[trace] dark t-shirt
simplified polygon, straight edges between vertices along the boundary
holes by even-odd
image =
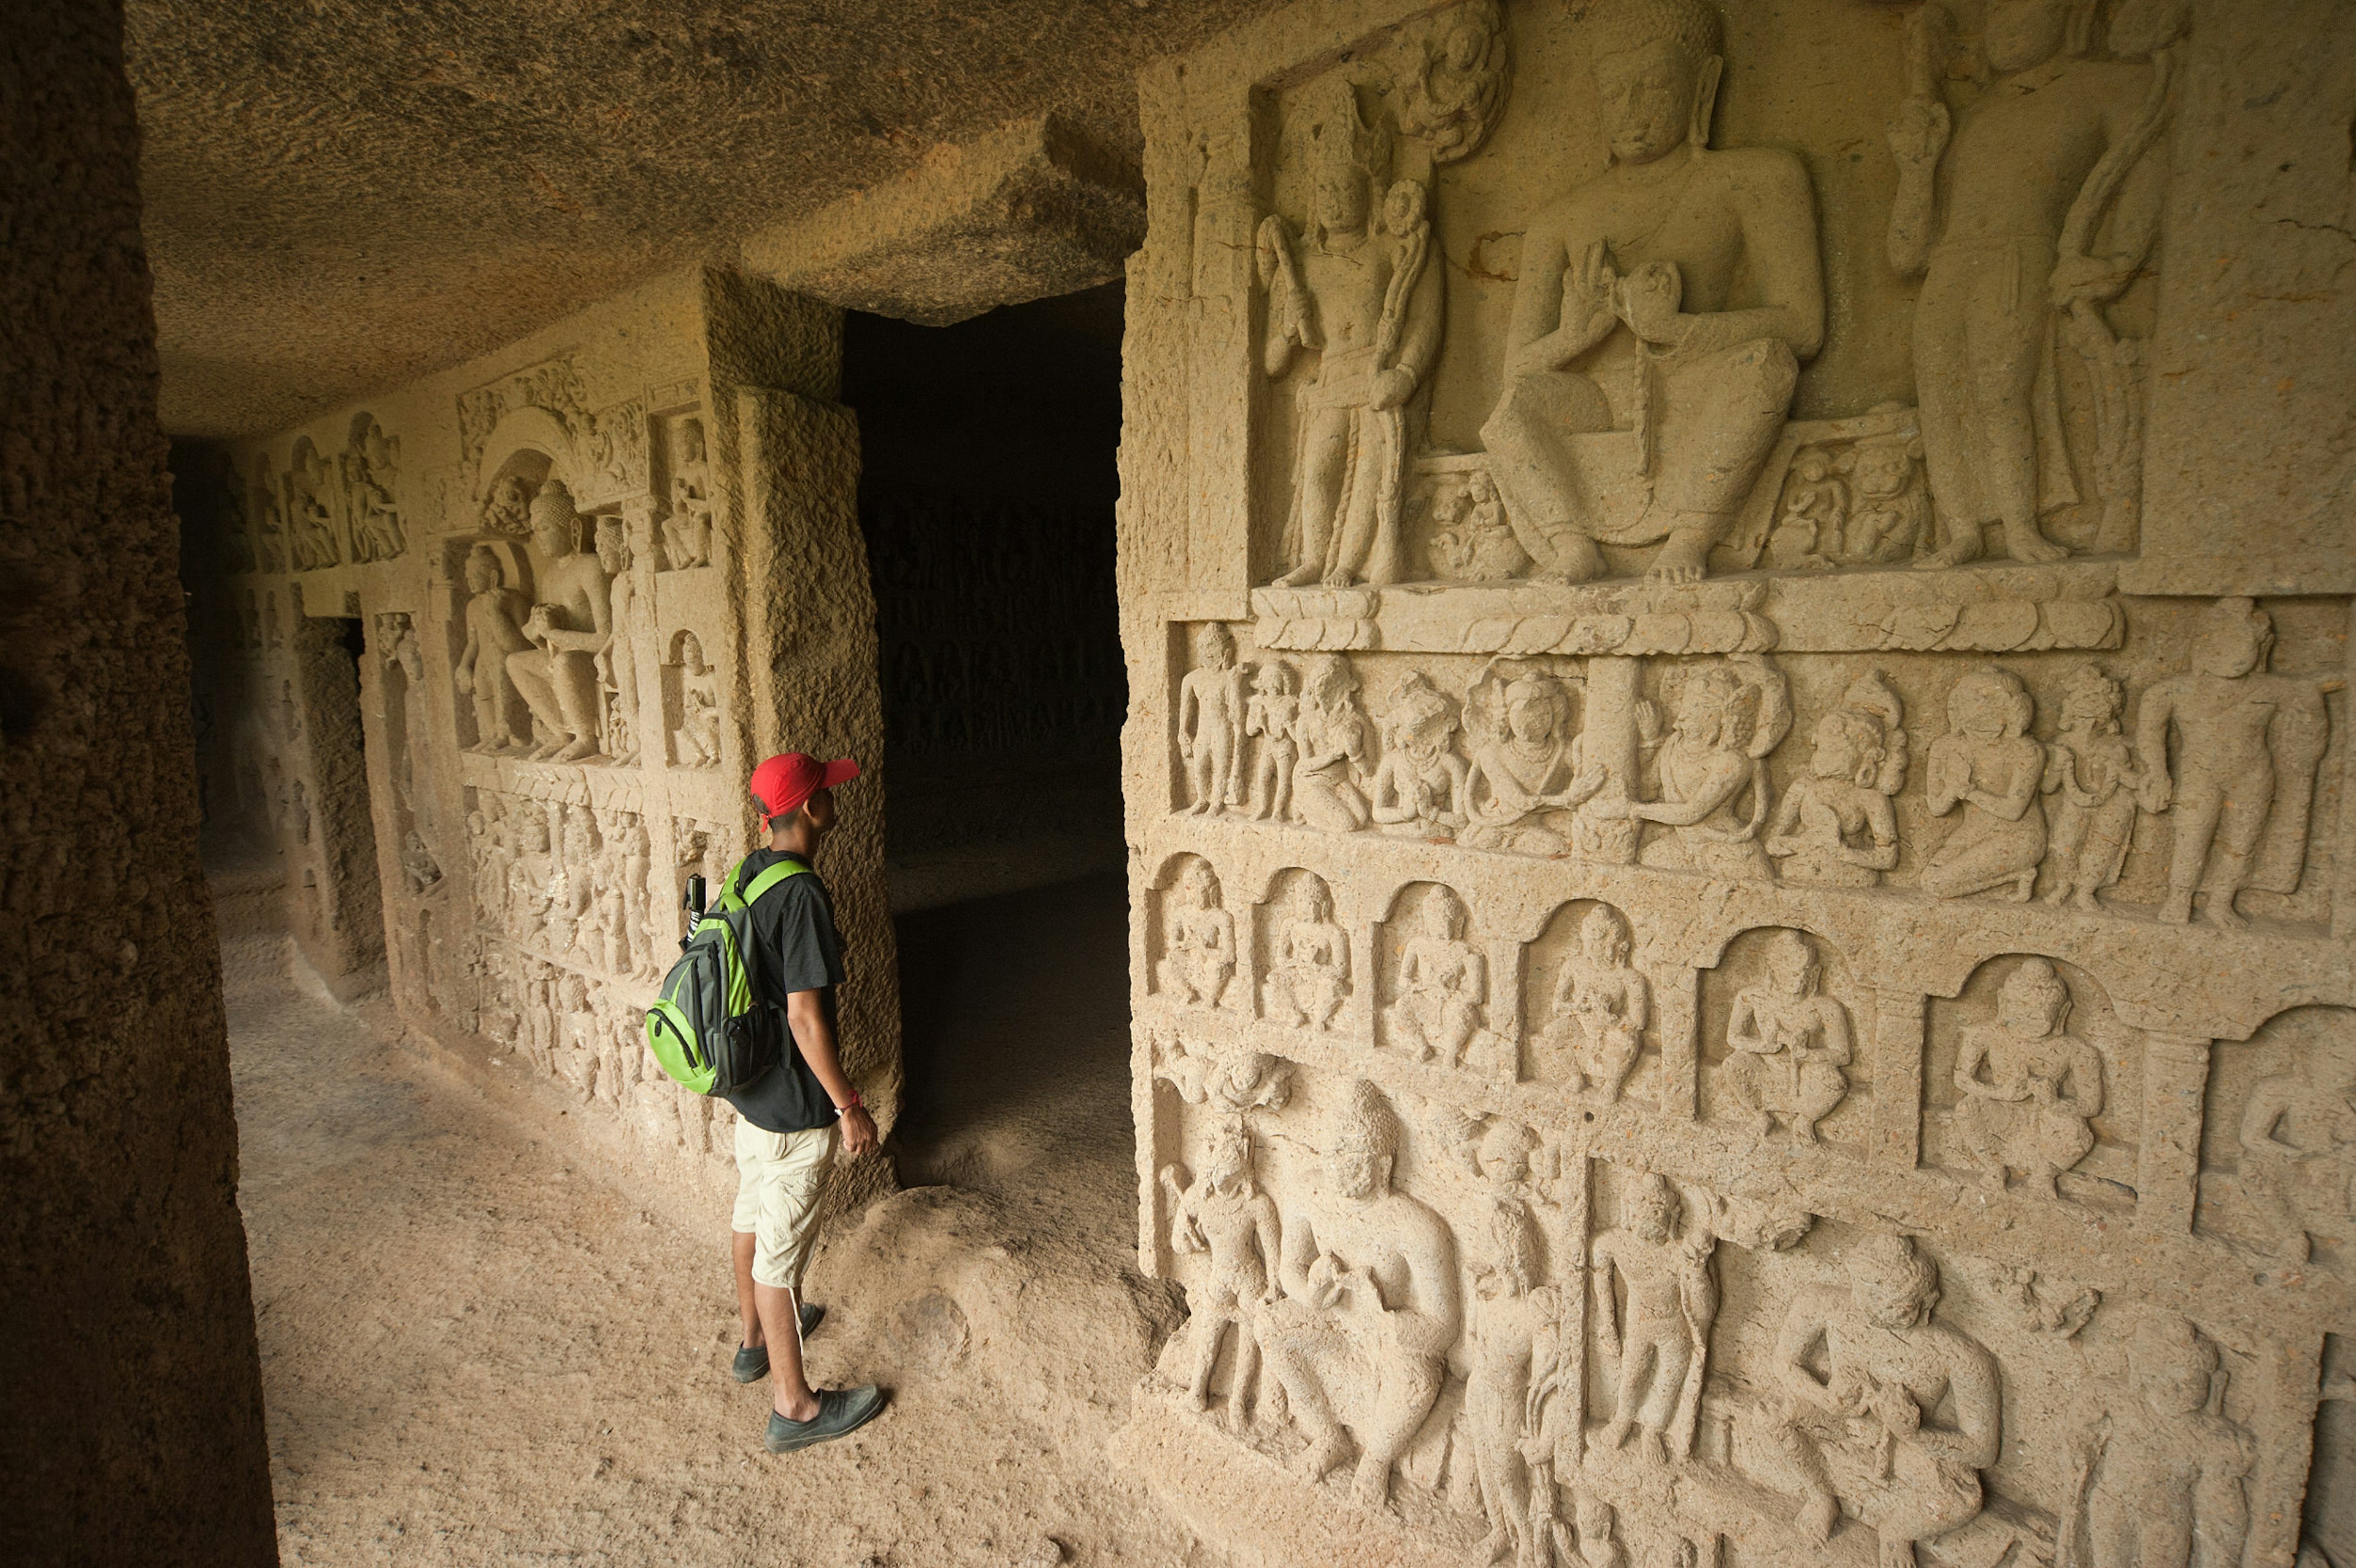
[[[795,991],[815,990],[830,1030],[836,1022],[835,987],[843,978],[841,946],[829,892],[815,870],[785,878],[751,906],[754,942],[747,956],[758,1009],[780,1048],[778,1064],[746,1086],[725,1095],[742,1117],[766,1131],[785,1133],[830,1125],[837,1118],[831,1099],[792,1043],[784,1007],[787,995]],[[744,859],[739,886],[746,886],[769,867],[798,857],[762,848]]]

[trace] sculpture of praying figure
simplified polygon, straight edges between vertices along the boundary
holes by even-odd
[[[2075,668],[2065,685],[2059,731],[2048,748],[2042,791],[2053,799],[2050,811],[2051,834],[2044,863],[2048,884],[2041,901],[2058,906],[2066,900],[2083,913],[2101,913],[2100,892],[2117,882],[2133,837],[2139,796],[2151,793],[2150,782],[2135,761],[2122,731],[2123,697],[2120,683],[2089,662]]]
[[[1390,152],[1388,133],[1365,124],[1351,80],[1337,72],[1320,86],[1310,125],[1313,182],[1311,224],[1298,243],[1282,216],[1271,214],[1258,227],[1256,267],[1269,301],[1262,368],[1271,379],[1285,374],[1297,350],[1318,350],[1318,368],[1295,397],[1295,462],[1281,586],[1396,583],[1406,575],[1401,523],[1409,443],[1407,406],[1431,368],[1440,339],[1443,266],[1432,263],[1428,191],[1420,182],[1404,179],[1385,187]],[[1376,191],[1382,191],[1380,222],[1374,222]]]
[[[2306,1262],[2317,1233],[2344,1239],[2356,1234],[2356,1038],[2344,1026],[2318,1046],[2294,1052],[2290,1071],[2259,1080],[2252,1088],[2238,1128],[2239,1187],[2263,1221],[2274,1227],[2277,1252],[2294,1262]]]
[[[1269,976],[1261,982],[1264,1016],[1297,1027],[1327,1029],[1350,991],[1351,957],[1348,935],[1333,918],[1330,895],[1324,883],[1312,875],[1298,876],[1288,894],[1285,916],[1276,928]]]
[[[1850,685],[1838,706],[1817,723],[1808,774],[1789,785],[1764,833],[1763,848],[1784,881],[1843,887],[1873,887],[1898,863],[1899,839],[1893,800],[1904,784],[1909,762],[1902,701],[1879,670],[1871,670]]]
[[[1434,518],[1438,525],[1429,548],[1435,574],[1445,580],[1481,582],[1503,581],[1517,576],[1530,565],[1530,559],[1515,535],[1492,476],[1485,470],[1474,471],[1464,486]]]
[[[1571,698],[1566,684],[1555,676],[1533,670],[1509,681],[1493,669],[1474,683],[1472,707],[1480,739],[1474,743],[1464,792],[1470,820],[1459,839],[1469,847],[1546,855],[1568,853],[1580,829],[1572,815],[1601,793],[1609,776],[1600,768],[1581,771],[1580,750],[1571,728]]]
[[[2045,958],[2029,958],[2008,977],[1998,991],[1995,1021],[1962,1028],[1953,1081],[1961,1097],[1953,1113],[1956,1137],[1996,1191],[2005,1191],[2008,1170],[2020,1172],[2025,1190],[2058,1198],[2057,1177],[2081,1162],[2096,1142],[2090,1122],[2104,1105],[2102,1054],[2093,1045],[2064,1031],[2072,1004],[2067,984]]]
[[[541,739],[532,759],[576,762],[597,753],[600,738],[598,683],[594,660],[612,638],[609,578],[595,554],[579,549],[579,517],[564,482],[552,477],[543,484],[530,505],[534,546],[541,559],[537,581],[539,599],[523,630],[538,646],[506,656],[506,670],[535,717]]]
[[[1284,1217],[1280,1276],[1287,1298],[1266,1311],[1262,1349],[1309,1441],[1301,1466],[1308,1479],[1320,1480],[1357,1450],[1353,1494],[1363,1506],[1380,1509],[1387,1500],[1393,1465],[1427,1418],[1446,1376],[1448,1355],[1463,1324],[1453,1235],[1438,1212],[1393,1188],[1401,1135],[1397,1115],[1370,1083],[1357,1081],[1337,1117],[1325,1165],[1330,1189],[1315,1192],[1302,1212]],[[1337,1385],[1359,1391],[1362,1415],[1347,1428],[1334,1412],[1331,1390]]]
[[[1299,752],[1291,732],[1300,706],[1297,677],[1290,665],[1282,659],[1266,659],[1255,667],[1244,710],[1244,734],[1251,748],[1248,786],[1244,793],[1255,820],[1291,821],[1294,773]]]
[[[2135,147],[2155,66],[2083,59],[2095,6],[2083,0],[1989,0],[1980,46],[1995,80],[1956,122],[1937,91],[1954,17],[1935,0],[1911,18],[1907,48],[1909,91],[1888,131],[1900,177],[1888,234],[1889,258],[1900,275],[1923,277],[1913,321],[1913,356],[1930,485],[1945,545],[1916,564],[1950,567],[1980,558],[1989,524],[2003,525],[2007,552],[2019,562],[2053,562],[2069,553],[2040,530],[2040,509],[2077,501],[2050,371],[2043,373],[2059,306],[2095,309],[2122,292],[2142,266],[2158,225],[2165,163]],[[2107,255],[2064,254],[2065,229],[2090,238],[2105,208],[2117,251]],[[2127,13],[2155,9],[2147,4],[2117,6],[2111,25],[2115,52],[2148,25]]]
[[[1697,1216],[1684,1237],[1676,1232],[1682,1206],[1676,1191],[1659,1175],[1644,1171],[1630,1184],[1622,1226],[1603,1232],[1592,1243],[1589,1268],[1594,1289],[1599,1343],[1619,1367],[1612,1418],[1600,1437],[1602,1447],[1615,1449],[1641,1432],[1643,1454],[1656,1466],[1692,1453],[1709,1336],[1719,1301],[1711,1263],[1717,1239],[1703,1217]]]
[[[1821,1546],[1844,1511],[1871,1527],[1878,1535],[1879,1568],[1916,1568],[1915,1544],[1956,1529],[1978,1515],[1986,1500],[1980,1473],[1997,1462],[2001,1435],[2001,1389],[1996,1360],[1979,1342],[1934,1317],[1940,1292],[1938,1268],[1902,1236],[1876,1232],[1862,1236],[1848,1253],[1847,1287],[1828,1283],[1803,1288],[1789,1307],[1773,1346],[1772,1371],[1785,1403],[1769,1407],[1763,1438],[1783,1484],[1801,1490],[1800,1529]]]
[[[1801,362],[1815,356],[1824,337],[1825,302],[1812,190],[1801,160],[1779,148],[1710,149],[1708,140],[1723,64],[1720,18],[1706,0],[1601,0],[1582,24],[1612,162],[1604,173],[1532,216],[1526,226],[1507,337],[1502,396],[1482,433],[1518,539],[1547,577],[1586,581],[1608,571],[1599,542],[1631,547],[1667,540],[1651,570],[1655,580],[1687,582],[1705,575],[1710,550],[1743,504],[1783,425]],[[1592,433],[1630,432],[1642,496],[1608,507]]]
[[[1191,814],[1202,815],[1243,803],[1244,674],[1237,667],[1233,641],[1225,624],[1215,621],[1202,623],[1195,635],[1197,667],[1185,675],[1181,683],[1176,731],[1180,757],[1185,765]]]
[[[1365,719],[1355,699],[1359,683],[1344,655],[1329,653],[1310,656],[1304,675],[1301,704],[1291,732],[1299,752],[1294,773],[1293,805],[1297,821],[1328,832],[1355,832],[1367,826],[1371,815],[1363,789],[1368,750]]]
[[[1387,831],[1428,838],[1451,835],[1463,825],[1467,763],[1455,753],[1454,741],[1458,727],[1456,705],[1419,670],[1402,677],[1384,722],[1382,757],[1369,784],[1371,818]]]
[[[625,541],[625,526],[620,517],[600,517],[595,528],[595,554],[609,580],[611,638],[595,657],[603,688],[614,695],[620,735],[616,747],[616,761],[626,765],[637,763],[640,747],[637,655],[634,633],[651,618],[640,604],[636,580],[631,571],[633,554]]]
[[[2135,752],[2144,773],[2143,808],[2172,814],[2174,827],[2167,895],[2159,918],[2179,923],[2190,921],[2196,893],[2201,895],[2204,919],[2222,929],[2245,926],[2235,901],[2245,887],[2280,892],[2295,891],[2302,873],[2317,770],[2329,741],[2329,716],[2323,694],[2338,683],[2267,672],[2275,638],[2272,617],[2247,598],[2226,598],[2211,607],[2192,653],[2192,671],[2158,682],[2146,692],[2139,708]]]
[[[2018,675],[1997,666],[1983,666],[1957,678],[1947,702],[1949,732],[1931,743],[1924,764],[1929,810],[1935,816],[1963,807],[1962,819],[1926,862],[1918,881],[1924,892],[1953,899],[2000,889],[2014,902],[2029,900],[2047,846],[2046,820],[2039,799],[2045,768],[2045,747],[2028,733],[2035,701]]]
[[[1730,1013],[1726,1040],[1731,1053],[1716,1069],[1727,1094],[1753,1116],[1759,1136],[1767,1137],[1780,1119],[1796,1142],[1818,1143],[1817,1125],[1844,1099],[1849,1083],[1845,1070],[1853,1059],[1852,1033],[1846,1007],[1821,992],[1821,965],[1815,947],[1804,933],[1785,928],[1769,938],[1766,954],[1767,983],[1738,990]]]
[[[1461,937],[1465,914],[1454,893],[1443,888],[1432,888],[1423,898],[1419,913],[1421,932],[1406,942],[1398,968],[1398,995],[1386,1013],[1387,1028],[1393,1040],[1423,1062],[1438,1058],[1446,1066],[1463,1066],[1466,1050],[1482,1026],[1488,990],[1485,958]]]
[[[1594,1092],[1605,1104],[1616,1104],[1635,1064],[1650,1014],[1649,982],[1630,962],[1631,934],[1625,918],[1610,905],[1598,904],[1580,924],[1579,952],[1561,965],[1551,997],[1549,1019],[1534,1041],[1539,1060],[1534,1077],[1569,1082],[1575,1092]]]
[[[1237,948],[1233,918],[1221,905],[1218,880],[1207,863],[1198,859],[1190,861],[1180,879],[1176,892],[1165,901],[1164,956],[1159,967],[1163,989],[1190,1006],[1217,1008],[1237,965]]]
[[[520,592],[503,587],[503,570],[496,554],[487,547],[477,546],[468,553],[464,577],[470,594],[466,612],[466,639],[455,670],[457,692],[472,699],[477,737],[474,751],[496,753],[513,750],[524,742],[514,733],[511,716],[519,696],[507,671],[509,656],[530,651],[532,645],[519,622],[529,612]]]
[[[1639,859],[1645,866],[1699,872],[1721,879],[1769,879],[1772,869],[1759,836],[1770,815],[1772,795],[1765,761],[1788,732],[1793,720],[1785,678],[1759,655],[1739,654],[1687,676],[1679,690],[1675,727],[1664,740],[1649,703],[1637,709],[1641,743],[1656,751],[1657,798],[1650,803],[1619,798],[1595,803],[1590,812],[1664,825],[1671,831],[1644,844]],[[1748,792],[1751,804],[1747,817],[1737,815],[1736,804]]]
[[[1203,1289],[1187,1291],[1195,1357],[1189,1392],[1196,1409],[1208,1409],[1210,1384],[1223,1342],[1232,1329],[1237,1349],[1225,1422],[1231,1432],[1242,1433],[1251,1413],[1259,1366],[1258,1315],[1281,1299],[1275,1275],[1280,1251],[1278,1213],[1273,1201],[1256,1184],[1249,1132],[1240,1119],[1222,1122],[1211,1133],[1201,1176],[1189,1187],[1179,1166],[1164,1166],[1159,1179],[1170,1206],[1172,1243],[1178,1252],[1207,1254],[1208,1270]]]
[[[1780,516],[1766,544],[1768,565],[1778,570],[1826,570],[1833,567],[1841,552],[1847,502],[1845,485],[1834,475],[1832,458],[1821,446],[1803,448],[1793,459]]]
[[[682,723],[674,733],[674,747],[678,764],[685,768],[717,767],[722,760],[722,720],[716,673],[706,662],[700,640],[690,632],[680,636],[678,680]]]
[[[1923,486],[1916,482],[1915,464],[1924,453],[1919,429],[1909,428],[1859,437],[1846,458],[1854,492],[1839,559],[1853,565],[1890,564],[1911,560],[1928,544],[1932,530],[1931,503]]]
[[[680,425],[680,457],[672,469],[669,511],[661,526],[665,557],[672,571],[709,565],[712,521],[711,480],[701,419],[688,417]]]
[[[1476,1561],[1523,1564],[1549,1562],[1556,1504],[1551,1481],[1534,1476],[1523,1449],[1537,1435],[1532,1416],[1532,1392],[1556,1379],[1562,1353],[1560,1290],[1543,1282],[1537,1224],[1526,1202],[1498,1195],[1487,1206],[1487,1255],[1474,1267],[1468,1316],[1465,1417],[1470,1431],[1478,1495],[1490,1527]]]
[[[2181,1317],[2153,1312],[2138,1323],[2127,1354],[2132,1388],[2118,1392],[2094,1427],[2071,1441],[2073,1480],[2063,1535],[2076,1535],[2080,1508],[2086,1520],[2078,1552],[2059,1553],[2059,1560],[2093,1568],[2239,1568],[2252,1518],[2246,1485],[2259,1453],[2254,1435],[2222,1412],[2224,1377],[2215,1346]]]

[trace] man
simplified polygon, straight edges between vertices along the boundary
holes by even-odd
[[[823,1309],[798,1302],[801,1280],[817,1232],[819,1191],[838,1149],[853,1159],[877,1147],[876,1125],[841,1068],[836,1044],[835,987],[843,978],[841,947],[828,891],[810,865],[817,848],[836,821],[832,788],[859,775],[857,763],[791,753],[768,758],[748,782],[770,833],[768,847],[748,855],[734,874],[740,890],[782,861],[804,868],[771,886],[751,906],[755,938],[747,957],[755,995],[787,1026],[778,1063],[727,1097],[737,1112],[734,1144],[740,1183],[733,1221],[734,1265],[744,1335],[732,1370],[740,1383],[769,1374],[776,1392],[764,1439],[769,1452],[784,1453],[844,1435],[873,1418],[883,1405],[880,1391],[873,1386],[814,1391],[805,1376],[801,1341],[821,1318]]]
[[[1710,149],[1708,131],[1722,65],[1720,20],[1704,0],[1605,0],[1584,23],[1612,165],[1531,218],[1514,299],[1500,400],[1482,432],[1515,534],[1543,576],[1577,583],[1608,571],[1599,543],[1634,547],[1665,540],[1650,575],[1673,583],[1702,578],[1710,550],[1747,497],[1785,421],[1800,362],[1813,357],[1823,341],[1825,305],[1812,189],[1799,159],[1774,148]],[[1614,476],[1594,470],[1598,449],[1580,437],[1633,431],[1643,499],[1607,496]]]

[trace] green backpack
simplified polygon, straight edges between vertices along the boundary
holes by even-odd
[[[810,868],[787,859],[767,868],[739,891],[744,862],[731,869],[716,904],[701,917],[663,984],[660,996],[646,1011],[645,1032],[649,1050],[669,1077],[700,1094],[725,1093],[748,1084],[775,1064],[776,1039],[756,1028],[755,999],[744,954],[752,938],[751,908],[767,891]]]

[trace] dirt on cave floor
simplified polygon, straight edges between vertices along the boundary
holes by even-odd
[[[893,1395],[886,1413],[853,1438],[779,1458],[758,1446],[769,1391],[726,1378],[737,1328],[722,1213],[689,1212],[566,1137],[553,1111],[543,1125],[406,1047],[382,997],[338,1006],[272,934],[230,936],[224,944],[243,1179],[282,1552],[288,1564],[602,1563],[853,1565],[1219,1563],[1104,1458],[1137,1379],[1179,1317],[1170,1292],[1135,1275],[1126,1038],[1126,906],[1119,879],[1099,878],[903,914],[900,923],[911,1093],[898,1164],[907,1189],[827,1234],[808,1284],[830,1314],[809,1347],[820,1382],[879,1381]]]

